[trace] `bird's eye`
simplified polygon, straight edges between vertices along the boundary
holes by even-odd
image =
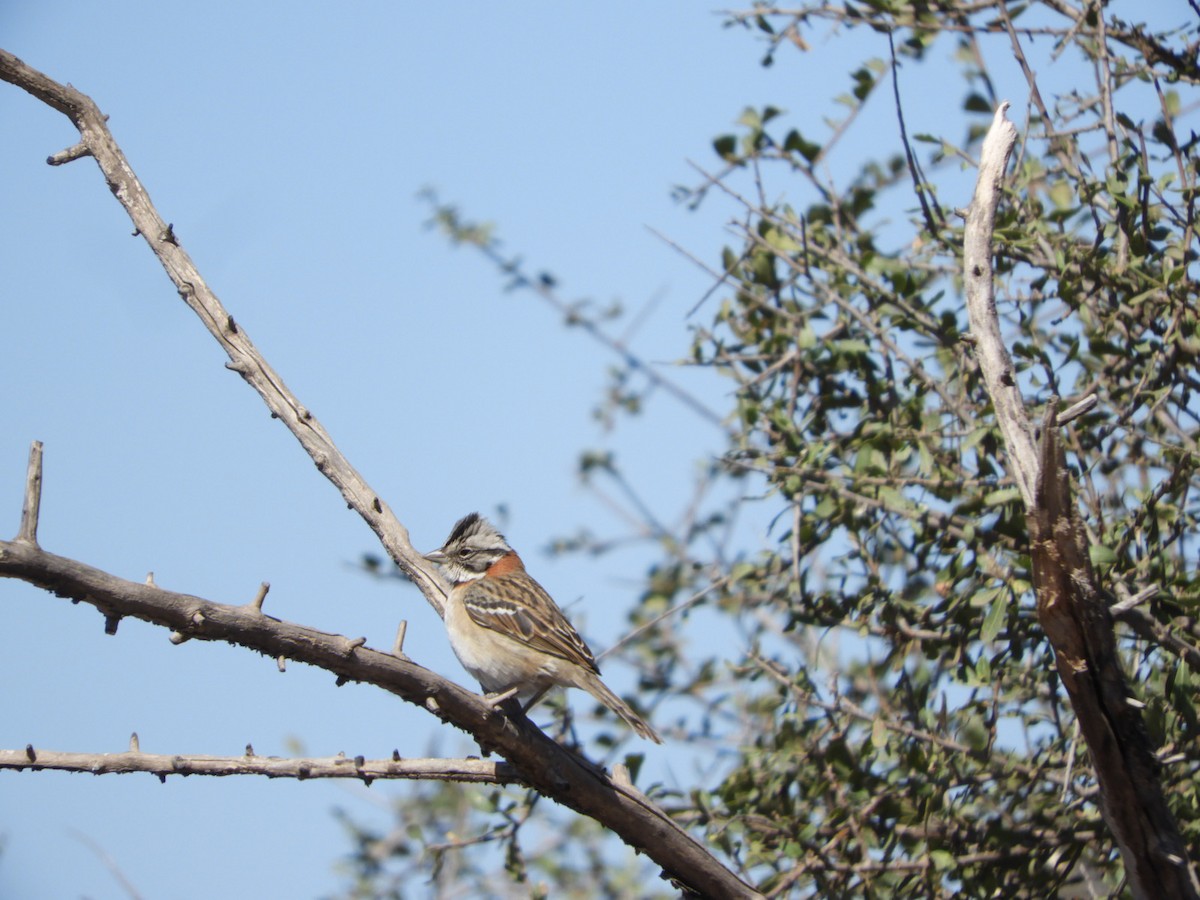
[[[468,547],[462,547],[459,551],[460,557],[465,559],[470,557],[474,555],[476,551],[474,548]]]

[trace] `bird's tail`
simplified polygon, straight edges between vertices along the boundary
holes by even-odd
[[[622,700],[616,695],[595,675],[587,672],[588,677],[583,680],[577,685],[586,691],[625,721],[633,731],[642,737],[661,744],[662,739],[647,722],[640,717]]]

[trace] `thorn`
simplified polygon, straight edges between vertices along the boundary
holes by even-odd
[[[270,588],[269,582],[263,581],[251,605],[254,609],[261,612],[265,598]]]
[[[392,760],[396,762],[400,762],[402,758],[398,751],[398,749],[394,749],[392,753]]]
[[[177,238],[173,230],[173,223],[168,223],[167,227],[160,235],[160,241],[178,246]]]
[[[1146,704],[1141,701],[1131,697],[1126,697],[1126,703],[1130,706],[1137,709],[1141,709],[1145,708]]]
[[[137,732],[132,732],[129,743],[129,751],[135,753],[140,751],[140,741]]]
[[[105,617],[105,634],[111,636],[116,635],[121,616],[114,614],[107,614]]]
[[[153,571],[149,571],[146,576],[145,583],[148,586],[157,586],[155,580]]]
[[[426,698],[425,705],[429,710],[436,713],[441,709],[437,701],[434,697],[431,696]]]
[[[206,620],[202,610],[197,609],[192,615],[191,620],[195,627],[200,628],[204,626]]]
[[[362,755],[356,755],[354,758],[354,763],[356,768],[360,769],[364,766],[365,762],[365,757]]]
[[[186,635],[176,629],[169,634],[169,641],[174,645],[180,645],[191,639]]]
[[[628,766],[622,763],[614,764],[611,776],[613,783],[623,787],[632,787],[632,783]]]
[[[245,750],[245,757],[251,758],[255,756],[255,752],[251,743],[247,743]]]
[[[232,315],[228,315],[226,325],[228,331],[232,334],[238,334],[238,328],[234,319]]]
[[[335,685],[338,687],[341,687],[349,681],[348,677],[344,675],[338,675],[335,681]]]
[[[281,673],[286,671],[286,657],[282,655],[279,655],[276,660],[278,669]]]
[[[32,744],[27,744],[25,749],[25,753],[27,758],[30,762],[36,762],[37,756]]]
[[[346,651],[346,655],[348,656],[354,653],[354,651],[365,645],[367,640],[365,637],[359,637],[349,642]]]
[[[382,513],[382,504],[379,498],[375,497],[372,504],[374,511],[378,513]]]
[[[402,658],[407,658],[403,652],[403,646],[406,635],[407,625],[407,620],[401,620],[398,626],[395,640],[393,648],[393,655]]]

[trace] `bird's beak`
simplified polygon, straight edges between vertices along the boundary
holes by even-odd
[[[426,554],[425,553],[423,558],[435,564],[439,565],[443,563],[448,559],[442,549],[438,549]]]

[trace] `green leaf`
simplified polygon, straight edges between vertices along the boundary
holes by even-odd
[[[1005,505],[1020,498],[1020,491],[1016,486],[992,491],[986,494],[983,501],[985,506],[998,506]]]
[[[936,869],[943,872],[950,871],[957,867],[957,861],[954,855],[950,852],[945,850],[936,849],[929,852],[929,859]]]
[[[965,111],[970,112],[989,114],[993,113],[992,105],[981,95],[977,93],[972,93],[967,97],[963,107]]]
[[[1006,624],[1009,599],[1006,593],[997,593],[985,617],[980,630],[980,640],[989,644],[995,640],[1004,624]]]
[[[713,140],[713,146],[715,151],[720,158],[729,162],[735,162],[739,160],[736,153],[737,141],[736,136],[732,135],[722,135]]]
[[[882,749],[886,748],[888,740],[888,730],[884,720],[881,715],[875,719],[872,726],[872,732],[871,739],[873,746],[877,749]]]

